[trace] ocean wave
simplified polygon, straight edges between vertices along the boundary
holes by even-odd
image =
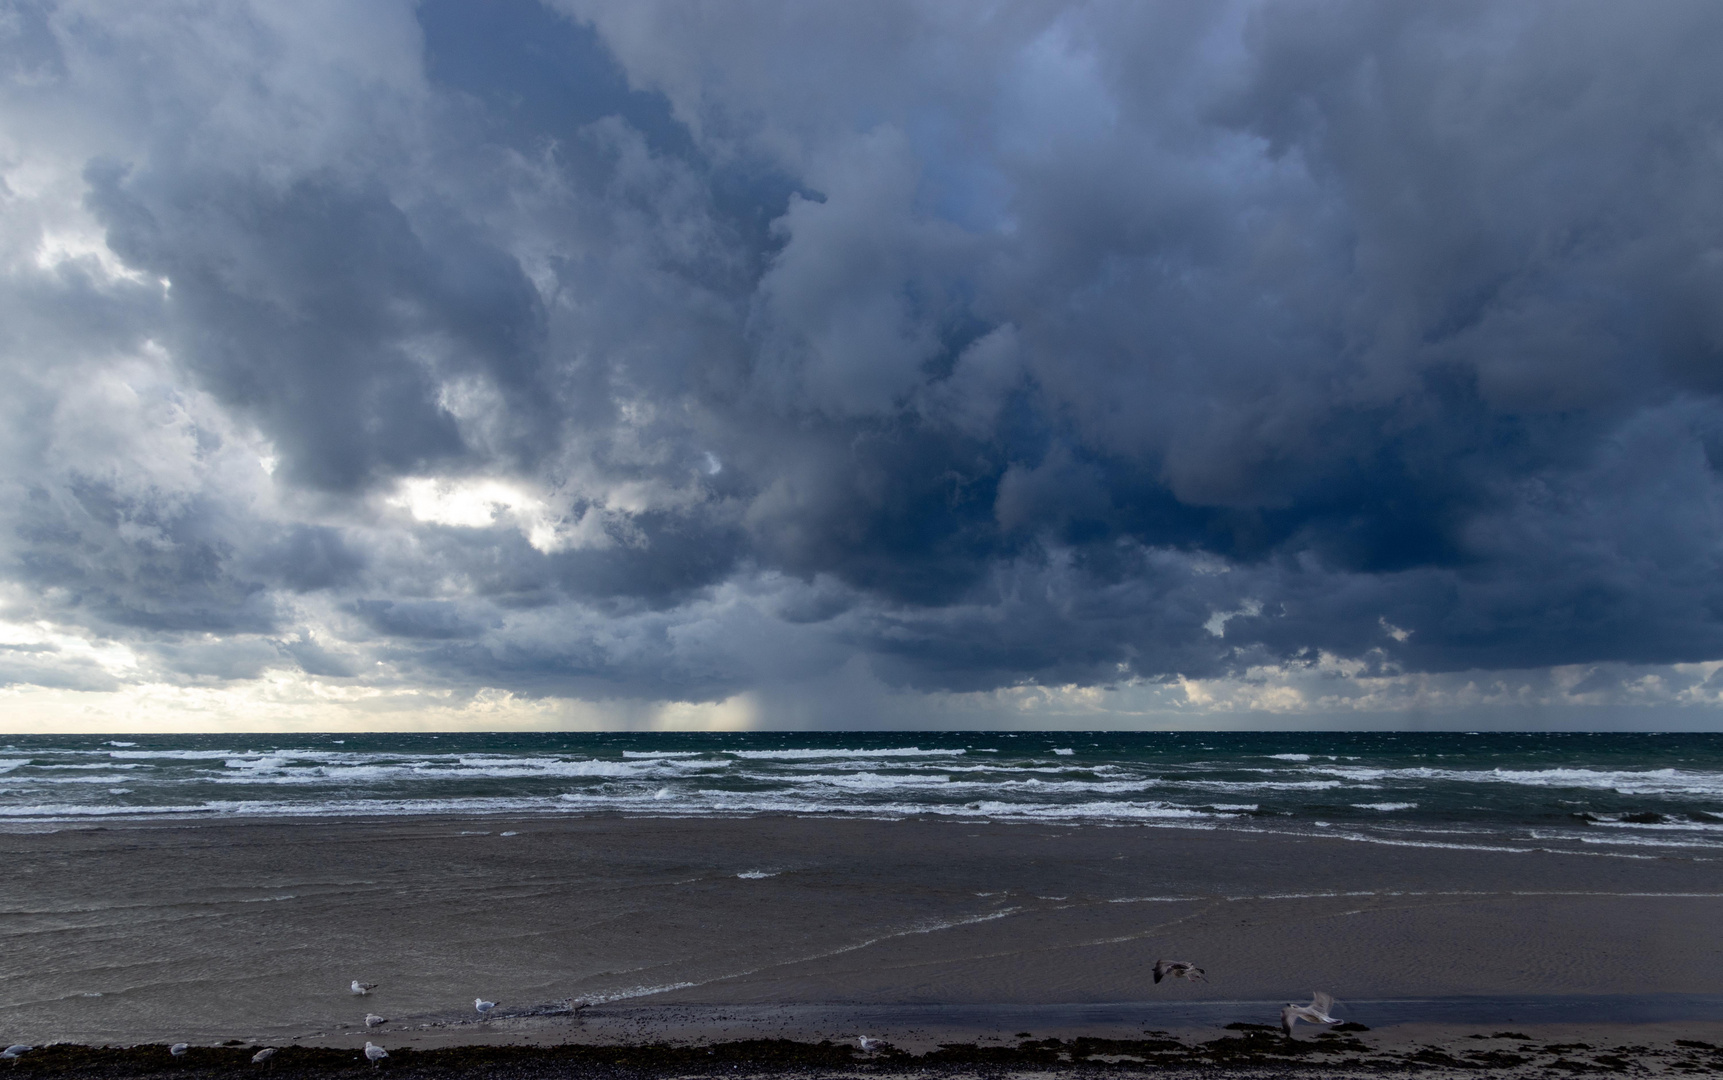
[[[13,831],[32,819],[183,815],[313,816],[614,813],[680,817],[780,814],[1098,823],[1367,835],[1385,841],[1525,844],[1527,829],[1545,829],[1552,839],[1531,842],[1571,850],[1637,852],[1723,842],[1723,790],[1723,744],[1688,741],[1642,757],[1631,745],[1564,740],[1507,742],[1484,752],[1460,740],[1378,740],[1364,757],[1311,739],[1172,739],[1034,733],[978,737],[968,746],[922,746],[950,735],[820,737],[752,736],[355,736],[343,743],[314,736],[272,744],[267,737],[172,740],[154,735],[135,746],[16,736],[0,756],[0,816]]]
[[[1427,767],[1377,768],[1335,765],[1311,767],[1310,772],[1361,782],[1403,781],[1505,784],[1549,788],[1575,788],[1613,791],[1633,795],[1723,796],[1723,773],[1686,771],[1670,768],[1650,770],[1602,770],[1579,768],[1468,770]]]
[[[967,765],[948,764],[916,760],[890,763],[893,769],[911,771],[938,771],[957,774],[966,773],[983,773],[1012,776],[1028,774],[1069,775],[1076,773],[1101,775],[1142,774],[1142,770],[1109,764],[1043,764],[1032,760],[1020,763],[1004,761]]]
[[[1633,848],[1707,850],[1723,850],[1723,841],[1705,838],[1662,835],[1655,836],[1620,834],[1612,835],[1584,834],[1573,838],[1584,844]]]
[[[1122,793],[1143,791],[1155,786],[1151,781],[1099,781],[1075,779],[1060,780],[1035,777],[988,781],[960,779],[942,775],[908,775],[859,772],[846,774],[801,774],[778,777],[780,781],[802,789],[826,786],[853,791],[874,791],[888,793],[894,791],[935,790],[946,792],[995,792],[1008,793],[1028,790],[1046,794],[1069,793]]]
[[[65,776],[17,775],[10,778],[9,783],[29,785],[27,789],[49,789],[62,786],[111,784],[116,782],[135,783],[148,779],[137,775],[104,773]]]
[[[1654,832],[1692,832],[1718,835],[1723,836],[1723,822],[1687,821],[1665,819],[1660,821],[1630,820],[1619,818],[1599,818],[1588,823],[1596,827],[1625,829]]]
[[[141,750],[121,750],[95,751],[113,759],[128,760],[157,758],[167,760],[192,761],[222,759],[240,756],[256,752],[235,750],[149,749]],[[91,751],[57,750],[53,753],[92,753]]]
[[[1379,786],[1361,783],[1348,785],[1339,780],[1317,781],[1227,781],[1202,778],[1191,779],[1172,782],[1200,788],[1242,792],[1293,791],[1323,791],[1346,787],[1358,790],[1374,790]]]
[[[882,758],[905,757],[962,756],[967,753],[967,749],[924,749],[917,747],[880,749],[847,749],[841,748],[762,750],[727,750],[723,752],[744,760],[793,760],[823,758]]]
[[[365,782],[396,781],[443,782],[469,780],[608,778],[663,778],[654,761],[618,761],[598,759],[582,761],[544,761],[528,764],[501,764],[487,765],[432,762],[414,762],[386,765],[319,765],[294,768],[253,768],[238,770],[238,775],[215,774],[204,778],[208,782],[226,785],[275,785],[284,786],[353,785]]]
[[[849,789],[872,790],[885,790],[936,787],[944,789],[977,786],[994,786],[971,784],[942,775],[887,775],[866,771],[844,774],[804,773],[776,777],[780,781],[801,787],[825,785]]]
[[[526,812],[547,809],[549,800],[498,797],[490,798],[395,800],[359,799],[306,802],[248,800],[214,801],[192,804],[138,805],[90,804],[46,804],[0,807],[0,819],[37,820],[144,817],[313,817],[384,816]]]

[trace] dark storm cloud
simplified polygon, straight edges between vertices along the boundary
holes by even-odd
[[[215,527],[218,514],[198,501],[176,506],[172,500],[132,496],[94,478],[74,478],[63,491],[31,490],[16,514],[19,539],[27,546],[19,557],[18,576],[61,594],[64,603],[102,621],[143,630],[219,633],[269,630],[275,625],[273,600],[260,584],[232,574],[233,551],[228,539]]]
[[[89,169],[90,207],[107,226],[109,245],[128,262],[173,281],[178,345],[194,373],[223,400],[251,414],[284,451],[294,478],[323,489],[352,490],[383,475],[431,469],[460,459],[468,449],[455,416],[438,398],[441,386],[468,374],[480,374],[497,390],[512,422],[502,446],[528,461],[554,430],[545,410],[539,367],[543,333],[538,297],[515,261],[432,212],[412,223],[382,190],[307,177],[279,192],[202,176],[153,175],[137,186],[159,186],[157,193],[133,190],[122,169],[102,161]]]
[[[1331,654],[1379,675],[1597,663],[1664,664],[1722,658],[1723,82],[1723,13],[1708,4],[1020,4],[988,9],[929,5],[438,3],[212,18],[169,10],[111,20],[69,5],[21,8],[5,45],[18,144],[67,161],[122,273],[85,254],[8,277],[7,363],[101,366],[150,348],[185,401],[178,442],[129,471],[66,437],[72,380],[38,380],[16,421],[9,571],[39,613],[126,637],[184,678],[245,678],[274,663],[340,679],[383,665],[403,680],[602,696],[704,698],[830,674],[860,655],[884,681],[932,691],[1221,675]],[[208,48],[161,62],[191,30]]]

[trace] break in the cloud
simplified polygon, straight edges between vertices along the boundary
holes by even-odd
[[[1711,723],[1723,656],[1723,10],[1713,4],[1035,3],[984,5],[532,1],[125,5],[15,0],[0,11],[0,611],[9,724],[439,723],[1193,723],[1604,715],[1614,724]]]

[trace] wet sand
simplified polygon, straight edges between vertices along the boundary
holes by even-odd
[[[1548,1018],[1418,1025],[1415,1010],[1356,1038],[1399,1054],[1513,1028],[1558,1046],[1573,1032],[1606,1031],[1616,1043],[1675,1049],[1677,1038],[1723,1045],[1723,1010],[1708,1020],[1706,995],[1723,995],[1723,873],[1709,861],[1403,847],[1245,832],[773,817],[738,820],[543,817],[152,824],[0,833],[8,873],[0,883],[0,1038],[31,1043],[362,1046],[367,1010],[391,1020],[368,1036],[393,1049],[566,1043],[699,1045],[767,1036],[813,1044],[874,1033],[917,1055],[953,1043],[1004,1049],[1033,1039],[1143,1039],[1146,1026],[1191,1046],[1229,1037],[1224,1022],[1273,1024],[1278,1003],[1325,989],[1362,1011],[1396,999],[1560,1001],[1598,995],[1671,995],[1671,1022],[1565,1029]],[[1201,963],[1211,982],[1154,984],[1148,968],[1160,956]],[[1069,1012],[1082,1003],[1133,1003],[1095,1022]],[[470,1003],[476,995],[500,1002],[499,1017],[479,1023]],[[346,991],[354,977],[380,985],[365,999]]]

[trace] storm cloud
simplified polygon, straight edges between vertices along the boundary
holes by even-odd
[[[97,694],[127,683],[219,689],[279,676],[333,689],[699,703],[867,685],[911,696],[1227,684],[1320,675],[1333,687],[1476,686],[1501,674],[1626,701],[1646,678],[1685,672],[1668,699],[1716,704],[1723,617],[1723,8],[1708,3],[658,3],[519,0],[136,6],[17,0],[0,10],[0,366],[0,588],[8,634],[0,682]]]

